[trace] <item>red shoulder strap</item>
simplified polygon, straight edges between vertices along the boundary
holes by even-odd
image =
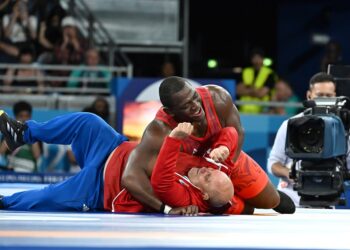
[[[196,89],[199,95],[201,96],[203,105],[205,110],[209,129],[210,129],[211,133],[217,133],[222,127],[217,115],[213,101],[210,93],[207,87],[198,87]]]

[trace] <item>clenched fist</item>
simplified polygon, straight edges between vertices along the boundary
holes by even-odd
[[[228,148],[227,147],[222,145],[212,150],[209,155],[210,158],[217,162],[222,162],[226,160],[230,153]]]
[[[188,137],[192,132],[193,130],[193,126],[192,124],[187,122],[182,122],[184,123],[179,123],[171,132],[169,135],[169,137],[180,139],[184,139]]]

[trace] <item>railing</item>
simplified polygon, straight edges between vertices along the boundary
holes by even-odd
[[[235,103],[237,105],[248,105],[246,104],[252,105],[256,105],[264,107],[284,107],[299,108],[303,108],[303,106],[301,102],[286,102],[268,101],[242,101],[236,100]]]
[[[112,37],[102,23],[98,20],[84,0],[65,0],[66,4],[66,10],[79,22],[81,30],[88,38],[90,45],[93,45],[103,49],[108,52],[108,62],[110,66],[114,65],[116,63],[126,67],[128,72],[128,76],[131,77],[133,73],[133,66],[130,60],[126,54],[121,51],[116,41]]]
[[[131,77],[128,67],[122,67],[100,66],[95,67],[66,65],[52,65],[30,64],[0,64],[0,70],[11,69],[33,69],[41,72],[50,71],[50,74],[44,74],[40,76],[22,77],[24,76],[11,76],[10,78],[14,80],[26,80],[30,81],[41,80],[46,83],[44,87],[34,86],[33,87],[9,86],[0,85],[0,91],[6,92],[6,95],[2,95],[0,99],[9,101],[12,97],[8,97],[10,92],[33,93],[39,93],[52,94],[82,94],[105,95],[110,95],[110,89],[102,88],[98,88],[80,87],[76,88],[70,87],[53,87],[48,83],[57,81],[66,82],[71,80],[84,83],[94,82],[97,83],[110,82],[113,77],[117,77],[124,76]],[[107,71],[110,73],[108,78],[100,78],[94,77],[90,78],[82,77],[77,77],[54,75],[54,72],[67,71],[73,71],[71,70],[92,71]],[[279,102],[243,101],[236,100],[234,104],[239,105],[249,104],[258,105],[264,107],[286,107],[301,108],[303,107],[300,102],[292,103]],[[5,80],[9,78],[5,75],[0,75],[0,80]],[[50,103],[49,107],[54,108]],[[35,97],[32,101],[35,103]],[[53,103],[57,103],[56,99]]]
[[[84,86],[91,82],[98,83],[107,83],[111,82],[112,78],[121,76],[132,77],[128,67],[122,67],[100,66],[95,67],[81,66],[55,65],[27,64],[0,64],[0,70],[13,69],[27,69],[36,70],[42,73],[42,75],[24,76],[12,76],[0,75],[0,80],[21,80],[34,81],[39,80],[47,83],[43,86],[31,86],[29,87],[5,85],[0,86],[0,91],[9,93],[14,92],[31,93],[35,92],[44,93],[56,93],[89,94],[101,94],[106,95],[110,94],[110,89],[102,88],[91,88]],[[57,73],[62,72],[69,72],[73,70],[94,72],[104,71],[109,73],[109,77],[104,78],[98,77],[82,77],[62,76]],[[76,81],[82,83],[82,87],[75,88],[71,87],[54,87],[50,86],[49,82],[67,82],[69,81]],[[45,71],[50,71],[50,74],[45,74]]]

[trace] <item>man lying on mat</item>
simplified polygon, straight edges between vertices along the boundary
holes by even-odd
[[[8,117],[4,111],[0,111],[0,129],[10,150],[14,150],[25,143],[34,143],[38,141],[59,144],[71,144],[73,152],[80,167],[81,171],[74,176],[62,182],[50,185],[42,189],[19,192],[9,196],[1,197],[0,202],[1,209],[28,211],[90,211],[105,210],[115,212],[156,212],[142,205],[137,201],[122,187],[120,182],[129,154],[137,144],[133,142],[126,142],[127,138],[117,132],[96,115],[88,113],[76,113],[60,116],[46,122],[41,123],[31,120],[23,124]],[[225,198],[218,202],[218,207],[229,202],[233,194],[233,190],[231,181],[225,174],[219,173],[214,179],[223,184],[216,186],[215,194]],[[192,215],[198,213],[198,208],[189,204],[185,207],[175,208],[164,206],[162,212],[173,214],[181,214]],[[214,201],[215,197],[203,197],[204,200]],[[221,188],[225,187],[224,191],[229,193],[221,195]]]

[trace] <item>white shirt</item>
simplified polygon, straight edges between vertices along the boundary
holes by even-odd
[[[23,26],[16,22],[13,26],[13,28],[11,34],[9,35],[9,39],[14,43],[20,42],[24,42],[28,41],[29,38],[27,38],[24,30]],[[28,25],[32,28],[32,30],[36,30],[37,28],[37,18],[34,16],[29,16],[29,24],[25,24]],[[3,18],[3,29],[4,29],[9,25],[11,17],[11,15],[5,15]]]

